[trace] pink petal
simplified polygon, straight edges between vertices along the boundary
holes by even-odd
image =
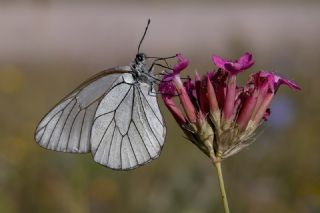
[[[217,67],[227,71],[234,75],[235,75],[242,71],[251,67],[254,63],[254,62],[252,58],[252,54],[250,53],[246,53],[240,57],[239,60],[233,61],[224,59],[219,56],[215,55],[212,56],[212,60],[213,62]]]
[[[183,70],[189,65],[189,60],[186,58],[180,53],[179,53],[175,56],[177,56],[178,63],[173,67],[173,72],[174,74],[178,74]]]
[[[247,52],[248,53],[246,53],[239,58],[238,63],[239,64],[241,64],[242,69],[247,69],[251,67],[253,64],[254,66],[254,60],[253,62],[252,54]]]
[[[213,55],[212,58],[213,62],[218,68],[225,69],[225,64],[229,62],[228,61],[224,59],[219,56],[215,55]]]

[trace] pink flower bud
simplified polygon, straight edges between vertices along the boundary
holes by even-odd
[[[226,98],[224,104],[223,113],[223,117],[227,123],[230,119],[233,113],[234,106],[236,94],[236,77],[235,75],[231,75],[228,80],[227,91]]]
[[[273,98],[274,94],[275,93],[268,93],[262,102],[259,108],[256,113],[252,119],[256,127],[257,126],[259,125],[267,110]]]
[[[252,91],[250,95],[246,98],[240,112],[236,122],[242,130],[245,130],[253,112],[253,110],[257,102],[257,96],[258,92],[256,91]]]
[[[218,104],[215,92],[211,82],[208,76],[207,79],[207,86],[208,100],[211,113],[212,113],[216,112],[219,108],[218,109]]]
[[[189,122],[194,123],[196,122],[197,118],[196,111],[189,97],[187,92],[184,87],[179,76],[175,76],[175,77],[173,80],[175,84],[177,92],[178,92],[180,102],[186,114],[189,121]]]
[[[169,110],[179,125],[182,125],[186,123],[186,120],[184,116],[180,110],[176,105],[174,101],[170,98],[163,98],[164,102],[166,106]]]

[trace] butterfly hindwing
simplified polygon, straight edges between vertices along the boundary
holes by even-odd
[[[91,139],[92,149],[92,153],[95,161],[110,168],[118,170],[125,170],[132,169],[145,164],[159,156],[164,141],[165,131],[165,127],[163,121],[157,102],[156,97],[148,95],[148,101],[143,97],[150,92],[151,88],[149,84],[139,82],[133,84],[128,74],[124,79],[123,83],[116,86],[106,95],[100,103],[97,110],[92,129]],[[117,101],[109,103],[116,97]],[[149,104],[153,104],[152,108]],[[155,112],[151,111],[155,108]]]

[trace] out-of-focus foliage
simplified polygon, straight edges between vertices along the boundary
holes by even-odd
[[[70,42],[69,55],[74,51],[74,57],[65,57],[62,47],[52,48],[54,39],[47,44],[43,41],[41,46],[34,45],[31,53],[10,52],[10,48],[0,40],[0,191],[0,212],[160,212],[223,212],[215,171],[209,160],[190,143],[185,138],[167,111],[162,106],[168,129],[166,144],[159,159],[141,168],[127,172],[116,172],[94,163],[89,154],[70,154],[48,151],[39,147],[33,139],[33,133],[38,121],[56,102],[80,83],[99,69],[127,63],[134,57],[136,42],[130,46],[122,45],[121,38],[134,37],[131,41],[135,41],[139,36],[128,33],[115,38],[106,38],[97,43],[88,36],[85,40],[78,31],[79,37],[98,49],[101,43],[115,42],[121,50],[111,49],[108,54],[102,55],[93,49],[79,52],[78,46],[73,46],[73,38],[66,37],[66,47]],[[214,27],[209,21],[203,28],[196,26],[202,23],[189,23],[187,29],[177,27],[180,31],[154,24],[152,28],[162,28],[163,35],[158,35],[157,39],[166,39],[170,42],[170,30],[175,40],[166,48],[177,51],[185,50],[184,54],[190,59],[192,68],[197,68],[199,72],[205,72],[213,67],[209,59],[212,52],[234,59],[247,50],[252,51],[258,62],[256,66],[279,70],[281,74],[294,80],[303,88],[298,94],[282,87],[273,103],[271,118],[261,129],[261,134],[255,144],[223,163],[224,176],[231,209],[236,212],[320,212],[320,139],[319,135],[320,83],[319,63],[320,47],[319,41],[314,39],[320,36],[319,28],[314,26],[314,31],[296,31],[299,36],[286,40],[285,32],[278,32],[283,39],[269,43],[262,39],[258,46],[251,43],[246,33],[235,30],[233,35],[228,34],[223,43],[213,43],[209,40],[200,40],[196,37],[192,38],[188,47],[182,47],[184,36],[195,29],[203,29],[197,33],[200,37]],[[166,40],[159,44],[148,41],[152,35],[152,29],[144,45],[144,49],[148,49],[148,45],[152,46],[152,54],[157,53],[157,47],[161,49],[163,55],[171,53],[165,50]],[[46,58],[45,51],[46,45],[50,46],[57,58]],[[292,25],[288,22],[282,30],[293,32]],[[12,34],[13,40],[19,36],[13,33],[18,29],[7,27]],[[34,34],[33,42],[45,35]],[[196,46],[209,45],[203,52]],[[247,20],[234,20],[239,26]],[[102,22],[112,23],[117,21],[108,19]],[[27,37],[24,45],[31,45]],[[99,33],[90,30],[90,36]],[[190,15],[195,15],[190,5]],[[12,50],[18,48],[11,42]],[[45,27],[51,20],[38,27]],[[125,23],[137,21],[133,18]],[[320,20],[316,15],[318,19],[313,21],[318,24]],[[11,20],[1,20],[2,24]],[[2,51],[2,47],[6,47],[6,52]],[[280,13],[288,12],[287,8]],[[13,22],[12,27],[19,25]],[[147,6],[143,11],[149,11]]]

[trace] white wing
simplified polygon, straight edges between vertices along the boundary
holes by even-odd
[[[166,131],[162,116],[157,103],[156,97],[149,94],[151,87],[149,84],[136,82],[129,73],[131,67],[120,67],[104,71],[91,79],[87,81],[56,105],[40,122],[35,133],[35,138],[38,144],[45,148],[57,151],[79,153],[85,153],[91,151],[96,162],[113,169],[120,170],[125,170],[132,169],[145,164],[158,157],[162,148]]]
[[[145,164],[158,157],[162,148],[166,131],[162,116],[157,103],[156,97],[149,94],[151,86],[145,83],[141,83],[129,84],[134,79],[128,73],[124,78],[124,82],[113,88],[103,99],[97,108],[92,129],[91,140],[91,150],[95,161],[103,165],[116,170],[125,170],[132,169]]]
[[[57,104],[39,123],[35,133],[35,138],[38,144],[43,147],[52,150],[66,152],[85,153],[90,151],[90,139],[91,129],[98,104],[99,104],[105,94],[122,79],[120,78],[123,74],[130,71],[130,67],[123,67],[113,68],[109,70],[103,71],[82,84],[74,91]]]

